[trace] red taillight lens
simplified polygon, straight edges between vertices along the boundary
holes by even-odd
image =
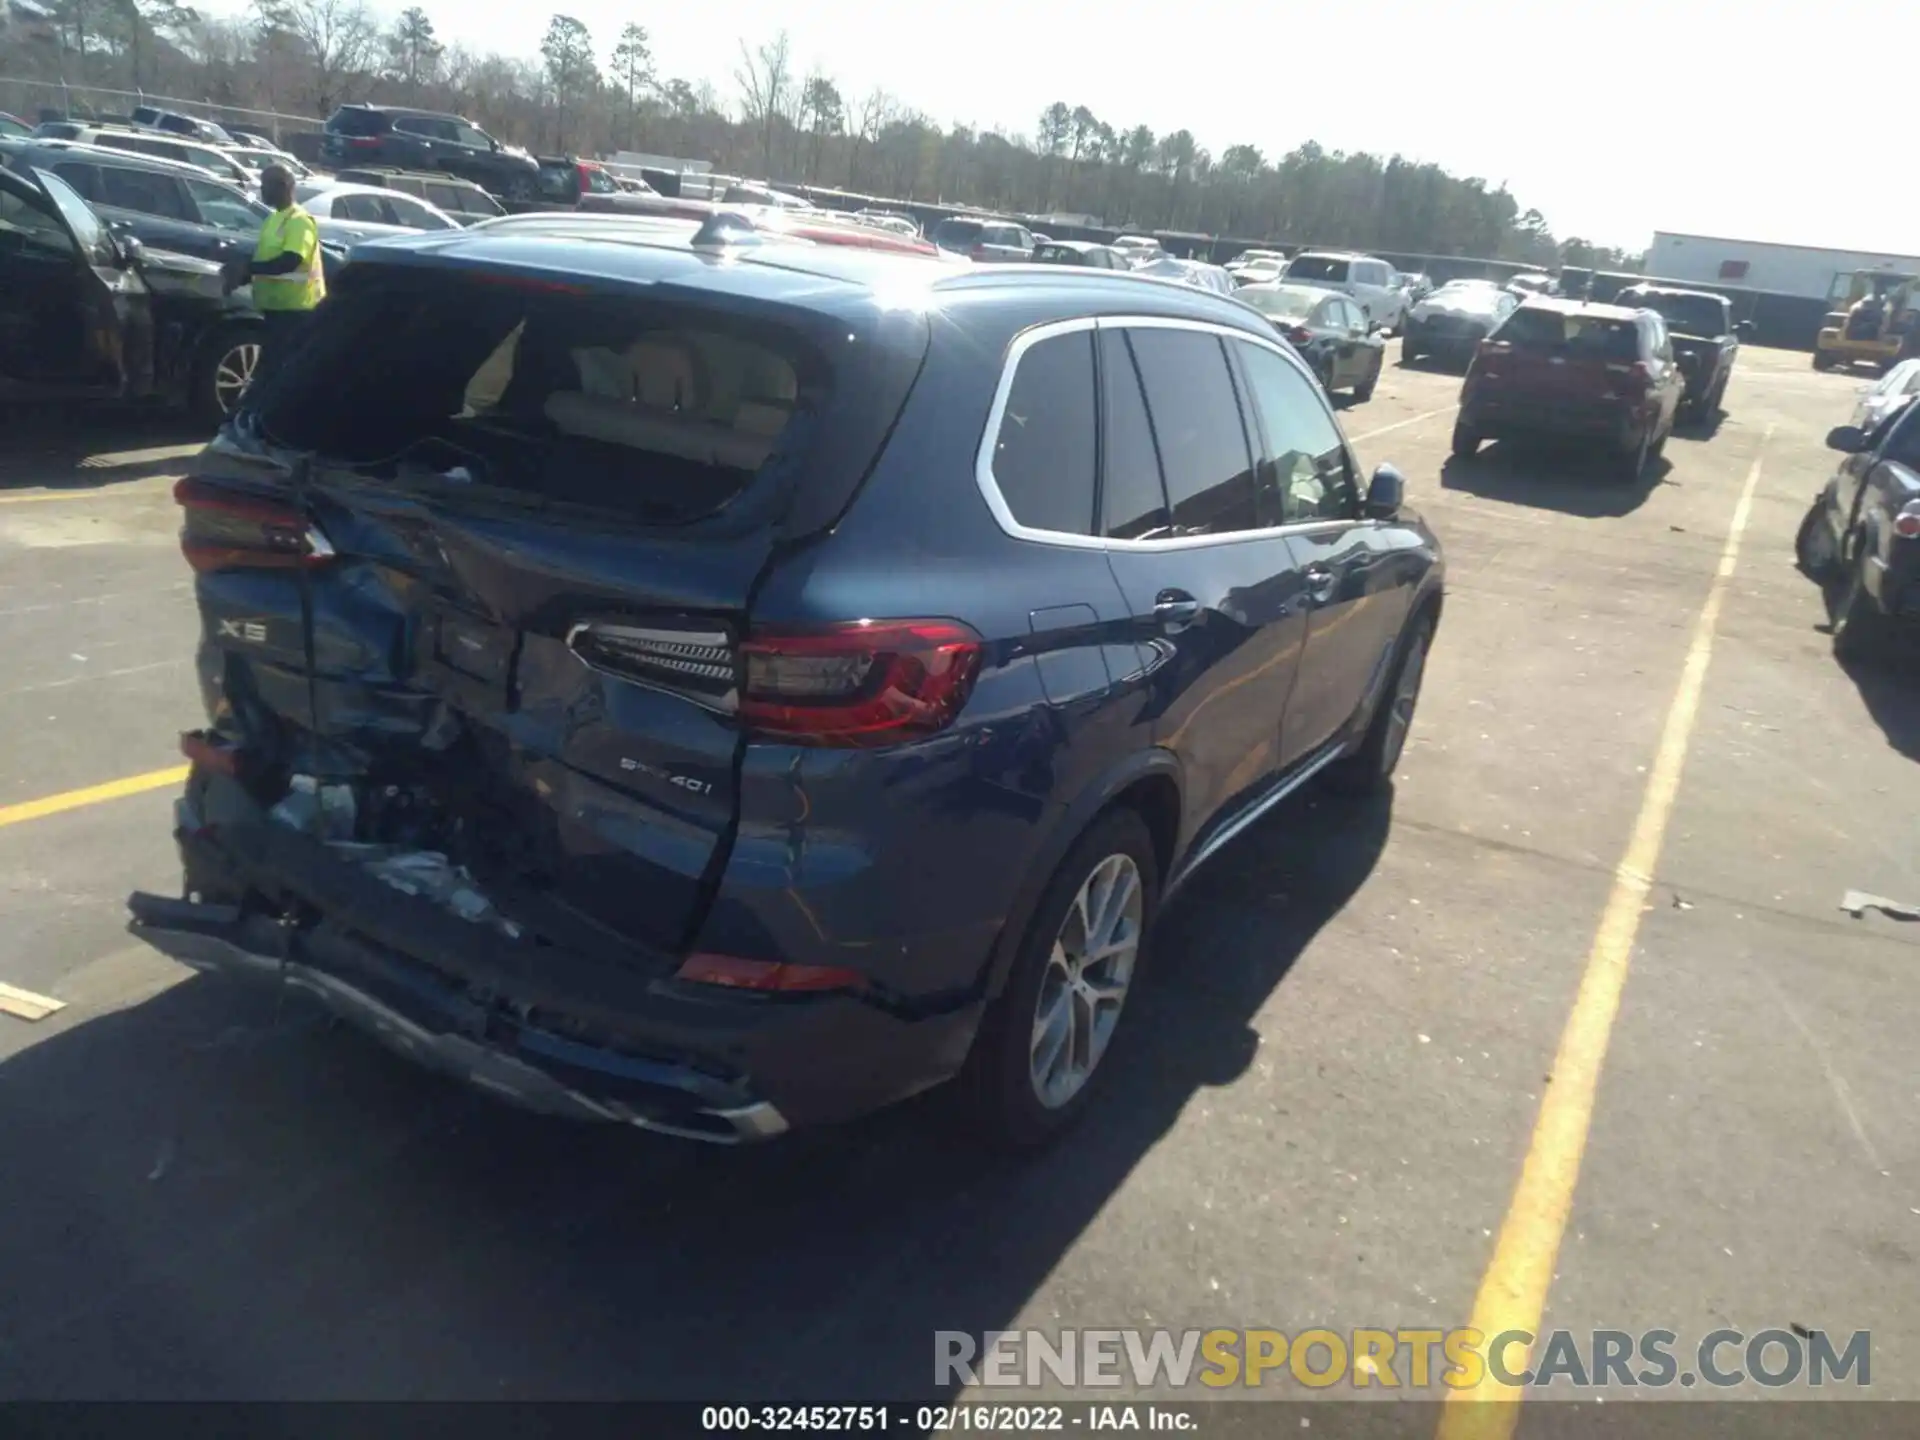
[[[1295,326],[1285,332],[1285,338],[1297,345],[1310,343],[1313,338],[1313,333],[1304,326]]]
[[[968,254],[969,258],[975,261],[984,261],[989,259],[985,245],[975,245],[969,249]]]
[[[243,757],[239,750],[226,741],[205,731],[182,732],[180,739],[180,753],[194,765],[231,777],[239,775],[243,766]]]
[[[980,669],[984,642],[972,629],[948,620],[864,621],[811,633],[758,633],[740,645],[743,679],[738,712],[744,724],[765,735],[795,743],[831,746],[883,745],[938,731],[952,722],[967,701]]]
[[[763,992],[810,993],[861,988],[866,979],[862,973],[852,969],[759,961],[721,955],[694,953],[686,959],[676,973],[676,978],[687,982]]]
[[[1652,369],[1647,361],[1637,361],[1631,364],[1610,363],[1607,367],[1609,373],[1617,378],[1622,389],[1643,391],[1651,387],[1653,380]]]
[[[380,144],[380,137],[368,136],[351,136],[345,138],[345,143],[349,148],[362,149],[374,148]]]
[[[1913,538],[1920,537],[1920,503],[1910,502],[1896,515],[1893,525],[1894,533],[1902,538]]]
[[[174,498],[184,511],[180,541],[183,555],[196,572],[241,568],[296,568],[320,565],[333,558],[334,551],[320,530],[299,510],[282,502],[188,478],[175,483]]]

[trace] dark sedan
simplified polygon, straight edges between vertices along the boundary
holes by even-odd
[[[1684,383],[1683,414],[1690,419],[1706,418],[1719,413],[1742,339],[1752,333],[1752,322],[1732,323],[1729,300],[1717,294],[1639,284],[1619,292],[1613,303],[1632,309],[1650,309],[1664,320]]]
[[[1343,294],[1314,287],[1281,283],[1242,286],[1234,296],[1257,311],[1273,325],[1302,357],[1328,394],[1350,388],[1357,403],[1369,400],[1375,388],[1384,362],[1384,340],[1379,330],[1370,325],[1357,304]]]

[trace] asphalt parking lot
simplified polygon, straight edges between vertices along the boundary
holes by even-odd
[[[1450,601],[1391,805],[1304,798],[1254,829],[1169,910],[1116,1082],[1086,1126],[1045,1157],[1014,1165],[954,1141],[938,1094],[848,1130],[728,1152],[523,1117],[429,1077],[304,1010],[174,968],[122,934],[124,894],[177,883],[169,829],[178,730],[200,721],[190,662],[196,624],[167,488],[192,437],[108,420],[37,416],[0,440],[0,960],[0,981],[67,1002],[45,1020],[0,1022],[0,1397],[927,1399],[935,1330],[1083,1327],[1443,1327],[1520,1312],[1541,1288],[1549,1327],[1872,1331],[1872,1395],[1920,1400],[1920,928],[1838,910],[1847,889],[1920,901],[1920,688],[1884,666],[1847,674],[1830,657],[1818,592],[1792,569],[1791,540],[1859,379],[1811,372],[1804,355],[1747,348],[1714,433],[1679,433],[1650,482],[1631,490],[1563,454],[1491,448],[1470,463],[1446,460],[1457,375],[1390,364],[1373,400],[1344,416],[1365,462],[1395,461],[1449,550]]]

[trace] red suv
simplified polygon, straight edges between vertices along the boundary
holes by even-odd
[[[1550,299],[1530,299],[1480,344],[1465,378],[1451,449],[1457,458],[1472,457],[1483,440],[1518,435],[1564,436],[1600,441],[1611,447],[1626,478],[1639,478],[1650,458],[1659,455],[1673,427],[1684,386],[1663,321],[1652,311]]]

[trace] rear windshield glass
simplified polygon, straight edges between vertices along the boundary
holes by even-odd
[[[1283,289],[1245,288],[1237,292],[1237,297],[1266,317],[1278,319],[1297,319],[1307,317],[1321,297],[1318,293]]]
[[[261,399],[260,425],[274,441],[404,482],[475,484],[624,513],[653,523],[679,523],[709,515],[735,496],[774,453],[794,416],[817,411],[826,396],[825,371],[801,338],[783,328],[680,307],[439,277],[427,283],[409,276],[372,281],[331,301],[297,366]]]
[[[1672,333],[1707,338],[1721,338],[1727,334],[1727,305],[1719,299],[1696,295],[1630,292],[1620,296],[1616,303],[1632,308],[1651,309],[1662,316]]]
[[[544,199],[559,201],[570,201],[576,198],[580,189],[578,168],[570,162],[542,163],[538,175],[538,190]]]
[[[1076,265],[1090,264],[1091,260],[1087,253],[1065,245],[1055,244],[1040,244],[1034,249],[1032,258],[1037,262]]]
[[[1299,280],[1319,280],[1341,283],[1347,282],[1349,274],[1349,262],[1343,259],[1311,256],[1300,256],[1291,261],[1287,269],[1287,278]]]
[[[940,223],[936,228],[932,237],[936,244],[972,244],[979,240],[983,232],[983,226],[979,222],[947,220]]]
[[[1639,328],[1633,321],[1620,318],[1564,312],[1555,309],[1521,307],[1497,331],[1494,338],[1523,350],[1564,351],[1577,356],[1631,363],[1639,358]]]
[[[372,136],[384,133],[389,129],[388,118],[380,112],[340,109],[328,120],[326,128],[337,133],[356,136]]]

